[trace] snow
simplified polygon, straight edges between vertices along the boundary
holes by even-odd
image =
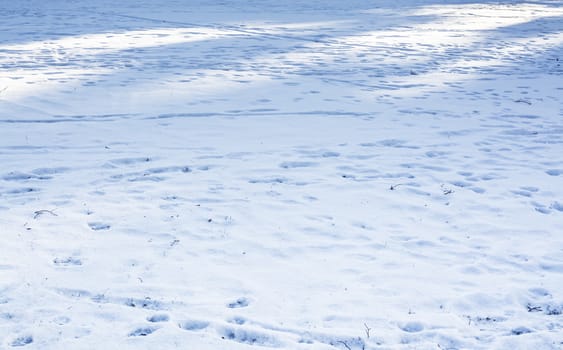
[[[3,1],[0,15],[0,349],[170,349],[558,349],[563,344],[563,1],[342,1],[194,0]]]

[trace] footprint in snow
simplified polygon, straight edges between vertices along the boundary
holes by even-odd
[[[54,264],[58,266],[78,266],[82,265],[82,261],[80,259],[73,257],[69,257],[65,258],[55,258],[53,261]]]
[[[419,322],[410,322],[400,325],[400,327],[403,331],[411,333],[414,333],[422,331],[424,328],[424,326]]]
[[[136,158],[127,158],[113,159],[109,161],[109,163],[117,165],[133,165],[139,163],[151,162],[151,158],[147,157],[138,157]]]
[[[209,322],[204,321],[192,320],[187,320],[180,322],[178,325],[181,329],[191,331],[195,331],[204,329],[208,327],[209,326]]]
[[[241,308],[249,306],[250,302],[247,298],[243,297],[241,297],[235,301],[228,304],[227,307],[230,308]]]
[[[29,335],[25,336],[22,336],[15,339],[11,344],[12,347],[19,347],[28,345],[32,343],[33,343],[33,337]]]
[[[154,323],[161,322],[166,322],[170,319],[168,315],[164,314],[156,314],[149,317],[147,317],[147,321],[150,322]]]
[[[553,202],[550,206],[550,208],[558,211],[563,212],[563,204],[556,201],[557,202]]]
[[[239,325],[242,325],[246,323],[246,319],[245,319],[241,317],[234,317],[228,320],[227,321],[227,322]]]
[[[111,226],[108,224],[97,222],[91,222],[87,224],[91,229],[96,231],[101,230],[106,230],[110,229]]]
[[[283,162],[279,164],[280,167],[285,169],[300,168],[312,167],[317,165],[318,164],[313,162],[299,161],[286,161],[288,162]]]
[[[218,331],[220,332],[222,339],[229,340],[244,344],[255,345],[267,347],[279,347],[281,344],[279,340],[270,334],[259,332],[253,330],[249,330],[242,328],[226,327]]]
[[[154,327],[142,327],[135,330],[128,334],[129,337],[146,336],[151,334],[160,328]]]
[[[532,330],[529,329],[525,327],[518,327],[516,328],[511,330],[511,334],[516,335],[520,335],[525,334],[532,333]]]
[[[534,206],[534,210],[542,214],[550,214],[551,212],[550,208],[540,203],[533,201],[530,203]]]

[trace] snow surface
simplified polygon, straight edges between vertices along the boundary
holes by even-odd
[[[53,349],[418,349],[561,349],[563,338],[563,1],[491,1],[229,0],[219,1],[1,0],[0,13],[0,348]]]

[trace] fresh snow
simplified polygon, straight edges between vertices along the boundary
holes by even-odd
[[[268,349],[561,349],[563,345],[563,1],[315,0],[192,0],[74,0],[1,0],[0,11],[0,349]]]

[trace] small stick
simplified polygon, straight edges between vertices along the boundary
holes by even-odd
[[[34,217],[32,218],[36,219],[41,215],[47,213],[48,213],[54,216],[59,216],[51,210],[47,210],[43,209],[44,210],[39,210],[34,212]]]
[[[524,103],[530,105],[532,105],[532,102],[529,101],[524,99],[517,99],[519,100],[515,100],[514,102],[519,103]]]

